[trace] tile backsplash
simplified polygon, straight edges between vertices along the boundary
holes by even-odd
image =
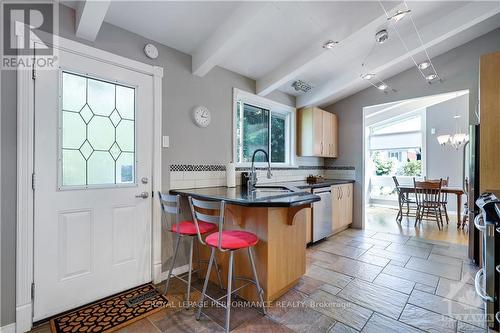
[[[202,164],[198,165],[188,164],[175,164],[170,166],[170,189],[178,189],[221,186],[226,186],[226,169],[225,165],[219,164]],[[308,175],[321,175],[329,179],[355,179],[355,168],[348,166],[343,167],[323,166],[300,166],[297,168],[272,168],[273,175],[271,179],[266,179],[267,168],[257,168],[257,175],[260,183],[266,183],[305,180]],[[236,167],[236,183],[238,186],[241,182],[241,173],[250,170],[250,168],[244,167]]]

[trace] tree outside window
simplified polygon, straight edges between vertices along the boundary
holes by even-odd
[[[275,113],[268,109],[261,107],[238,101],[237,107],[236,126],[236,143],[237,163],[251,162],[253,152],[257,149],[263,149],[268,153],[272,163],[287,163],[287,143],[286,145],[288,127],[287,116],[279,113]],[[255,158],[255,162],[265,162],[265,156],[259,153]]]

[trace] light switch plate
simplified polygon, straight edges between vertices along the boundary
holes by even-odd
[[[436,129],[435,128],[431,128],[431,134],[434,135],[436,134]]]
[[[169,136],[163,136],[162,139],[162,147],[164,148],[168,148],[169,146]]]

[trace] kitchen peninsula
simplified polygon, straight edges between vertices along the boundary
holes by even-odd
[[[272,301],[280,296],[292,287],[305,272],[306,266],[306,229],[307,221],[310,217],[311,203],[321,200],[318,196],[297,188],[288,186],[258,187],[251,191],[241,187],[232,188],[220,187],[174,190],[170,190],[170,194],[177,194],[183,197],[183,207],[187,207],[187,197],[192,196],[196,198],[208,200],[226,200],[225,223],[225,229],[242,229],[255,233],[260,239],[254,250],[257,269],[261,285],[265,292],[264,301]],[[252,278],[251,267],[245,252],[237,251],[235,255],[235,275]],[[219,253],[217,258],[221,268],[221,273],[223,280],[227,277],[228,261],[228,253]],[[254,287],[248,286],[239,291],[240,296],[248,300],[257,300],[257,295]],[[207,259],[210,255],[207,247],[199,246],[201,259]],[[235,288],[246,282],[237,280]],[[216,276],[212,273],[211,280],[216,282]]]
[[[274,300],[291,288],[306,271],[306,246],[311,240],[312,206],[322,200],[320,196],[313,194],[315,189],[324,188],[334,189],[340,186],[352,185],[352,180],[325,179],[312,184],[305,181],[296,181],[258,186],[253,190],[249,191],[243,187],[228,188],[224,187],[214,187],[171,190],[170,193],[182,196],[182,210],[188,214],[184,218],[191,218],[187,200],[188,196],[208,200],[226,200],[225,229],[242,229],[255,233],[260,239],[254,250],[259,278],[262,287],[265,291],[264,300],[269,301]],[[247,254],[235,252],[236,266],[236,275],[250,278],[252,274]],[[228,254],[218,254],[217,260],[220,264],[223,280],[227,276]],[[245,287],[239,292],[240,296],[248,300],[258,300],[253,287]],[[210,250],[205,247],[200,247],[200,259],[208,259]],[[211,277],[212,283],[217,281],[216,276],[213,272]],[[239,287],[241,282],[236,282]]]

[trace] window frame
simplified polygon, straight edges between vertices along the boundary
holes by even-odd
[[[58,191],[96,189],[128,188],[133,187],[138,187],[137,169],[138,167],[138,145],[137,136],[138,126],[137,122],[138,108],[139,107],[138,102],[139,86],[125,82],[110,79],[91,73],[85,73],[66,67],[60,67],[58,75],[58,87],[59,91],[58,106],[58,112],[57,119],[58,123],[57,146],[57,187]],[[134,181],[129,183],[122,183],[75,185],[63,185],[63,164],[62,151],[63,129],[63,121],[62,117],[63,107],[63,74],[66,73],[71,74],[91,79],[101,81],[134,89],[135,93],[134,106]]]
[[[271,125],[273,116],[277,116],[285,120],[285,162],[271,162],[271,166],[276,167],[282,167],[297,168],[296,160],[295,139],[296,108],[241,90],[237,88],[233,88],[232,137],[233,135],[232,146],[232,160],[237,167],[250,167],[252,162],[237,162],[237,123],[238,101],[242,101],[242,103],[249,104],[256,107],[269,110],[270,114],[269,119],[269,148],[271,143]],[[268,166],[266,162],[255,162],[255,166],[260,167]],[[270,160],[273,157],[269,156]]]
[[[421,137],[421,151],[422,171],[421,178],[426,177],[427,173],[427,133],[426,112],[426,108],[422,108],[401,115],[377,122],[369,126],[368,135],[367,134],[368,144],[371,137],[384,136],[390,136],[394,135],[416,133],[420,133]],[[398,132],[379,134],[374,134],[373,129],[377,127],[389,124],[406,120],[407,119],[414,118],[416,117],[420,117],[421,125],[420,130],[416,131],[412,130],[408,131]],[[379,149],[371,149],[367,146],[368,159],[371,152],[374,151],[382,151]],[[415,147],[402,147],[394,148],[394,150],[405,149]],[[398,178],[412,178],[409,176],[398,176]],[[370,177],[392,177],[390,176],[376,176],[374,175]]]

